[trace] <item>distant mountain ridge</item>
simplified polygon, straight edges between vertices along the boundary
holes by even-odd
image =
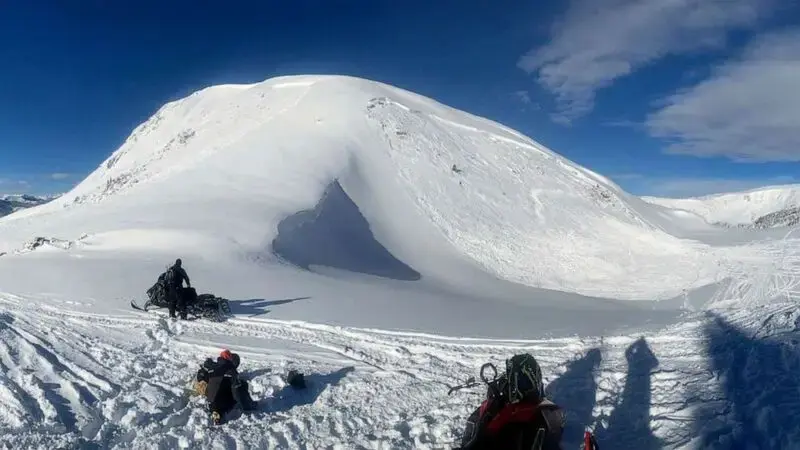
[[[0,217],[6,216],[19,210],[37,206],[51,201],[58,196],[36,196],[24,194],[14,194],[12,195],[0,195]]]
[[[687,211],[700,217],[710,224],[731,227],[776,228],[797,225],[800,221],[800,184],[771,186],[740,192],[724,193],[692,198],[676,199],[648,197],[642,199],[650,203],[670,208]]]

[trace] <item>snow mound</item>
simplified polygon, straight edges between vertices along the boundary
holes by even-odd
[[[310,268],[320,264],[353,270],[353,261],[332,261],[322,258],[321,237],[296,234],[286,241],[286,219],[314,209],[334,181],[352,204],[337,201],[327,207],[346,209],[325,214],[346,218],[357,208],[367,242],[377,242],[368,256],[383,260],[381,271],[399,279],[429,278],[466,286],[478,285],[485,275],[530,286],[629,298],[663,298],[678,294],[681,289],[714,281],[713,262],[697,244],[674,238],[642,214],[642,203],[623,192],[612,182],[560,156],[536,142],[500,124],[450,108],[424,97],[377,82],[338,76],[292,76],[244,86],[215,86],[168,104],[134,130],[129,139],[83,182],[54,202],[14,218],[17,223],[64,227],[68,223],[94,234],[146,228],[202,234],[219,243],[211,247],[267,259],[273,250],[283,259]],[[302,233],[329,233],[330,227],[305,226]],[[632,278],[663,278],[664,284],[628,282]]]
[[[645,201],[670,208],[689,211],[702,217],[709,223],[713,223],[729,225],[753,225],[758,219],[770,214],[800,206],[800,185],[782,185],[755,189],[743,192],[719,194],[693,198],[681,199],[674,199],[650,197],[642,197]]]

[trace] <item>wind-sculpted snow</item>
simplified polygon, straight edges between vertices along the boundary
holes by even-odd
[[[514,130],[388,85],[354,78],[327,76],[280,77],[248,86],[215,86],[166,105],[133,131],[124,144],[73,190],[51,203],[0,222],[0,237],[11,249],[32,238],[29,230],[51,234],[105,233],[128,229],[174,230],[237,244],[202,251],[206,257],[244,253],[262,261],[271,259],[272,244],[290,216],[296,218],[320,203],[331,183],[338,182],[349,202],[337,203],[327,214],[329,224],[347,218],[355,207],[368,226],[369,237],[406,268],[401,278],[427,280],[478,290],[487,276],[525,285],[606,297],[647,300],[671,298],[689,289],[718,281],[717,263],[721,256],[701,244],[671,236],[645,203],[627,194],[609,180],[570,161]],[[312,244],[332,240],[329,227],[311,227],[306,249],[291,244],[300,264],[319,249]],[[354,266],[333,260],[333,267]]]

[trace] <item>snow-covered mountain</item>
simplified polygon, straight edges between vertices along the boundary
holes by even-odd
[[[73,234],[115,232],[125,228],[171,229],[178,234],[217,242],[218,252],[268,256],[275,241],[285,255],[310,263],[330,259],[323,245],[309,249],[291,235],[301,228],[289,228],[285,217],[324,205],[324,193],[340,188],[347,199],[326,217],[348,216],[347,204],[363,216],[370,232],[387,252],[418,274],[460,285],[476,285],[475,272],[525,285],[596,295],[650,299],[676,296],[682,289],[712,282],[716,276],[715,258],[700,245],[676,238],[664,231],[664,216],[653,214],[648,205],[627,194],[609,180],[562,157],[529,138],[496,123],[448,107],[412,93],[375,82],[346,77],[304,76],[272,79],[252,86],[214,86],[162,107],[153,117],[135,129],[127,141],[81,184],[35,215],[67,208],[81,210],[69,213]],[[625,282],[648,271],[671,281],[661,286]],[[101,223],[91,211],[115,211],[113,223]],[[361,253],[357,242],[348,243],[351,248],[330,250],[341,260],[343,253]],[[298,242],[301,248],[286,248],[287,242]],[[56,229],[39,234],[55,235]]]
[[[791,215],[790,211],[780,213],[800,206],[800,184],[772,186],[734,193],[717,194],[699,197],[683,199],[673,199],[650,197],[642,198],[647,202],[675,209],[688,211],[702,217],[707,223],[735,226],[749,226],[753,225],[762,226],[771,220],[763,217],[773,214],[782,214]],[[774,226],[784,226],[782,221],[777,221]]]
[[[514,353],[531,352],[541,363],[551,397],[569,412],[563,447],[577,449],[585,427],[595,430],[602,448],[790,448],[798,426],[790,421],[798,404],[797,307],[800,240],[712,226],[690,210],[645,202],[510,128],[385,84],[347,77],[296,75],[244,86],[215,86],[164,106],[76,188],[54,201],[0,219],[0,440],[25,448],[451,448],[486,387],[448,396],[448,388],[476,374],[484,362],[499,364]],[[201,400],[187,397],[186,386],[200,363],[224,347],[237,352],[259,408],[211,431]],[[234,317],[224,322],[173,321],[129,308],[176,257],[181,257],[196,289],[229,298]],[[307,373],[310,389],[297,393],[281,377],[291,368]]]
[[[5,195],[0,195],[0,217],[2,217],[12,213],[26,208],[30,208],[36,206],[46,203],[54,199],[56,197],[41,197],[23,194]]]

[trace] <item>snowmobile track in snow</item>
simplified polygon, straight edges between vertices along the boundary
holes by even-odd
[[[698,402],[718,407],[706,417],[721,421],[729,407],[703,354],[702,320],[690,321],[658,334],[597,339],[501,340],[442,337],[417,333],[358,329],[300,322],[235,317],[224,323],[172,321],[149,313],[103,316],[61,310],[20,297],[0,294],[0,401],[4,407],[0,417],[0,439],[31,447],[142,448],[276,448],[449,448],[459,436],[466,416],[477,405],[486,389],[479,386],[448,395],[449,388],[476,374],[481,364],[490,360],[502,368],[502,359],[521,351],[533,353],[541,363],[552,398],[567,408],[569,422],[563,448],[577,448],[585,426],[595,428],[601,445],[612,448],[677,448],[689,445],[697,431],[691,419]],[[201,361],[227,346],[243,356],[242,370],[260,407],[256,413],[234,414],[222,427],[210,428],[200,400],[187,395],[188,383]],[[296,392],[286,386],[282,376],[292,367],[306,374],[310,389]],[[767,316],[767,325],[785,314],[786,306]]]

